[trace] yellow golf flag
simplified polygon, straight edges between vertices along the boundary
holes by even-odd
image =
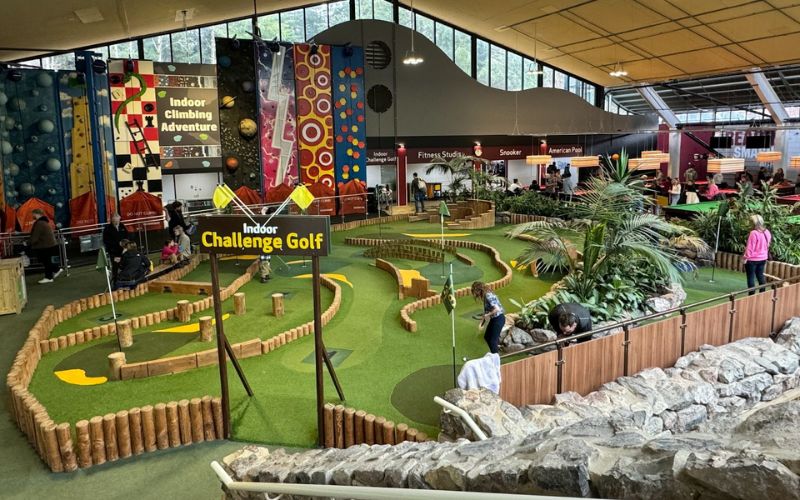
[[[213,204],[216,208],[221,209],[225,208],[231,202],[233,198],[233,194],[227,186],[223,184],[217,186],[213,194],[212,199]]]
[[[304,210],[313,202],[315,198],[305,185],[299,184],[293,191],[290,196],[291,200],[302,210]]]

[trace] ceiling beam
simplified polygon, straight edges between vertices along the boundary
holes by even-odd
[[[659,115],[669,127],[671,129],[675,129],[680,122],[674,112],[668,107],[664,101],[652,87],[640,87],[636,89],[639,93]]]
[[[787,112],[776,92],[762,71],[750,72],[746,74],[746,78],[765,107],[769,110],[773,120],[779,126],[785,124],[789,117]]]

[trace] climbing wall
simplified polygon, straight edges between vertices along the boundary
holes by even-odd
[[[60,123],[55,72],[36,69],[0,69],[0,152],[2,156],[5,200],[10,206],[15,207],[34,197],[54,206],[56,223],[62,226],[69,224],[67,181]]]
[[[277,51],[273,52],[268,43],[256,42],[256,71],[258,78],[258,108],[259,112],[262,184],[267,194],[281,184],[293,185],[294,181],[298,179],[294,71],[294,54],[291,46],[277,45]]]
[[[221,133],[223,176],[224,182],[234,189],[243,185],[258,191],[262,191],[259,152],[257,104],[257,90],[255,80],[254,43],[248,40],[217,39],[216,41],[218,91],[220,107],[219,118]]]
[[[297,91],[297,110],[299,157],[302,181],[308,184],[321,183],[330,188],[334,187],[333,121],[331,95],[331,76],[330,65],[331,47],[326,45],[317,46],[313,55],[310,44],[298,44],[294,46],[295,60],[295,76]]]
[[[162,196],[162,177],[159,154],[160,153],[154,68],[152,61],[128,60],[113,60],[109,61],[109,77],[116,171],[118,198],[123,198],[137,190],[140,183],[144,191],[157,196]]]
[[[70,135],[71,143],[70,151],[71,155],[70,171],[70,194],[73,199],[92,190],[93,177],[91,136],[90,132],[88,103],[86,97],[71,98],[73,124]]]
[[[335,173],[337,185],[341,185],[355,179],[366,183],[366,136],[364,82],[364,64],[363,49],[359,47],[332,46],[333,98],[334,106],[333,115],[335,136]]]

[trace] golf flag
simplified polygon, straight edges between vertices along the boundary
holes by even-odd
[[[450,217],[451,216],[448,208],[446,203],[443,199],[440,203],[438,212],[440,216],[446,217]]]
[[[96,264],[96,271],[102,271],[106,269],[108,264],[105,249],[101,248],[98,253],[98,256]]]
[[[449,314],[456,308],[456,297],[454,293],[452,281],[452,277],[450,276],[445,283],[443,290],[441,294],[441,299],[442,303]]]
[[[314,201],[315,197],[308,189],[305,185],[299,184],[292,192],[290,195],[291,200],[302,210],[304,210]]]
[[[222,209],[228,206],[235,196],[227,186],[228,185],[221,184],[216,187],[216,188],[212,196],[212,201],[214,205],[217,209]]]

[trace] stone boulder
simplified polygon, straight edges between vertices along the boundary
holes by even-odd
[[[444,399],[466,411],[484,433],[489,437],[495,437],[511,435],[521,438],[537,431],[518,408],[503,400],[499,396],[488,390],[474,390],[451,389],[445,393]],[[440,423],[442,439],[450,439],[465,438],[476,441],[477,437],[461,418],[454,414],[442,412],[440,416]]]
[[[681,477],[692,478],[689,481],[715,492],[724,497],[744,500],[761,499],[784,499],[797,498],[800,491],[800,477],[779,462],[756,452],[734,454],[724,451],[709,452],[690,452],[680,473]]]

